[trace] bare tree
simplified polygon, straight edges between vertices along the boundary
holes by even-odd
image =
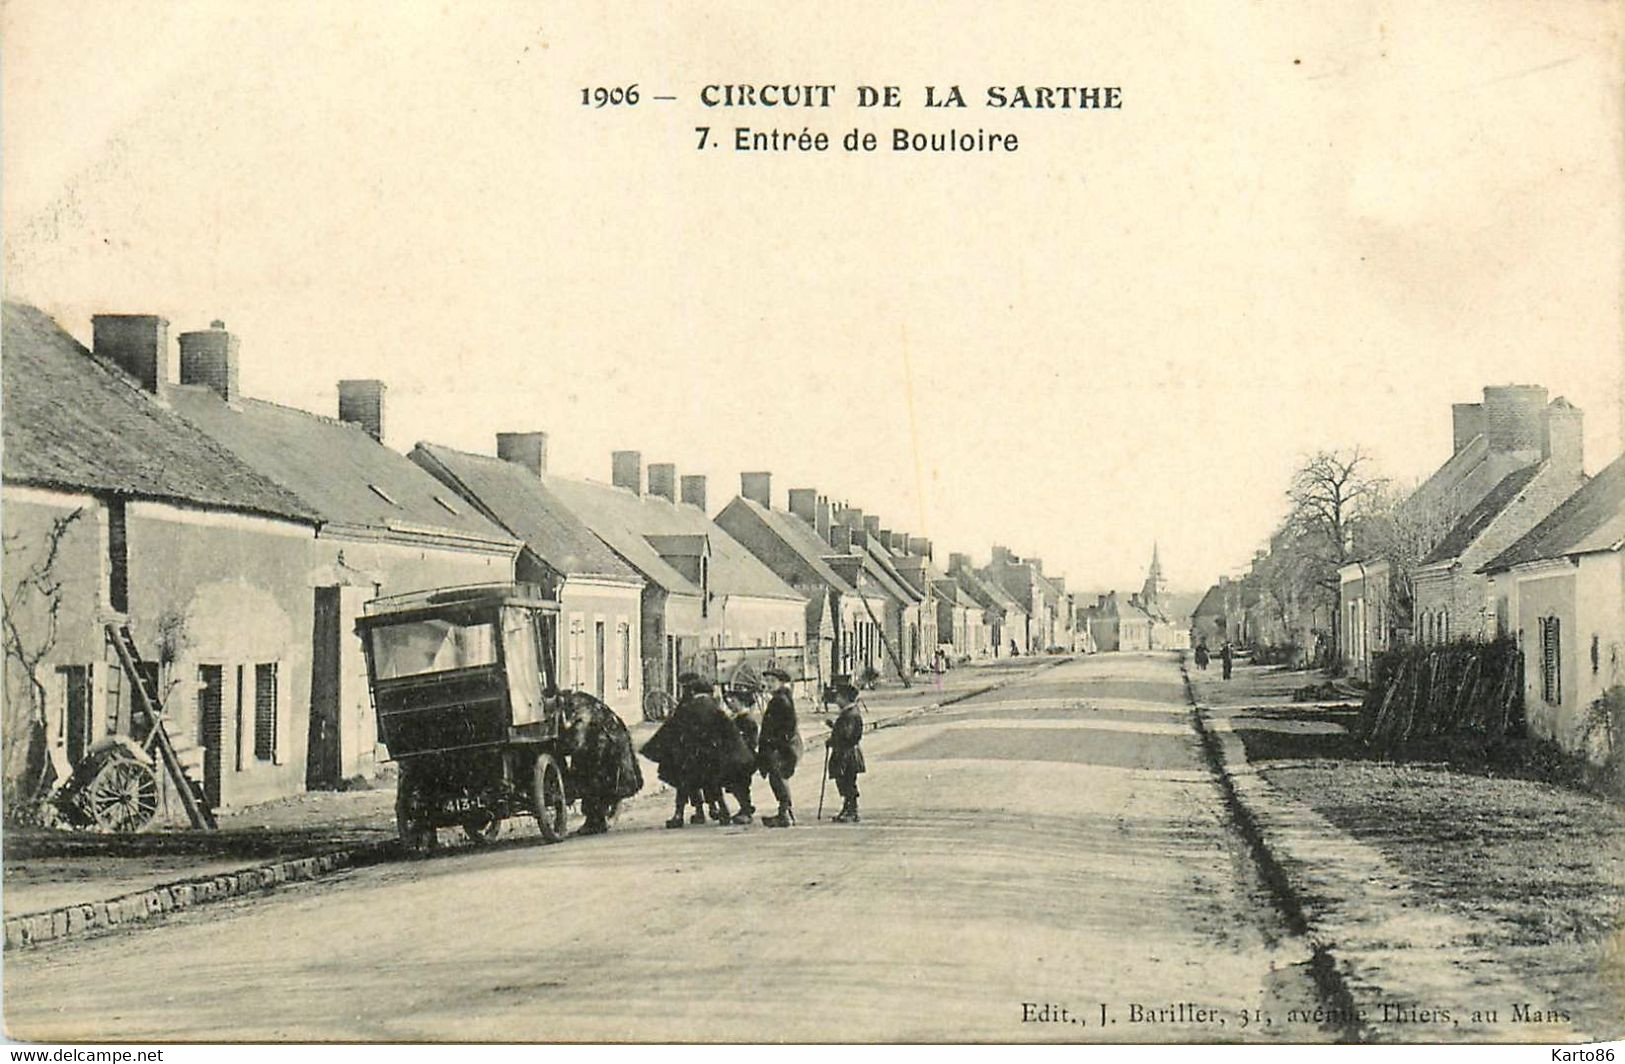
[[[62,589],[57,567],[63,542],[72,526],[84,515],[80,508],[53,519],[41,548],[33,549],[16,533],[4,535],[3,550],[8,569],[18,574],[0,593],[0,637],[3,641],[7,699],[4,747],[4,803],[8,817],[25,816],[47,782],[49,760],[40,756],[45,740],[47,690],[42,676],[43,664],[58,642]],[[29,564],[24,562],[30,554],[36,555]]]
[[[1366,544],[1371,555],[1385,559],[1389,564],[1389,615],[1392,628],[1414,628],[1415,574],[1423,560],[1442,542],[1454,525],[1456,516],[1442,500],[1422,497],[1410,492],[1397,492],[1389,488],[1377,498],[1367,526]]]
[[[1286,525],[1293,533],[1293,552],[1302,568],[1301,577],[1335,603],[1339,590],[1338,568],[1364,556],[1363,532],[1387,495],[1387,481],[1371,473],[1371,460],[1357,447],[1347,450],[1320,451],[1307,459],[1294,475],[1287,493],[1290,507]],[[1331,646],[1338,646],[1341,619],[1336,608],[1331,609]]]

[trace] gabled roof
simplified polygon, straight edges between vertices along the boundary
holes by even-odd
[[[375,440],[359,426],[269,402],[246,398],[229,405],[212,389],[194,385],[166,385],[162,394],[171,407],[248,465],[298,497],[327,524],[517,546],[507,534],[412,461]]]
[[[699,596],[702,589],[664,559],[650,537],[687,537],[676,556],[694,557],[693,536],[707,539],[710,552],[708,579],[712,594],[805,601],[805,597],[792,588],[695,506],[675,503],[657,495],[639,494],[607,484],[548,475],[544,480],[578,518],[615,551],[650,580],[671,593]]]
[[[907,581],[894,565],[888,551],[883,548],[871,537],[866,540],[864,569],[881,589],[898,601],[905,604],[916,604],[923,601],[924,596]]]
[[[1625,454],[1622,454],[1566,500],[1528,533],[1478,571],[1487,572],[1507,569],[1523,563],[1589,553],[1620,550],[1625,543]]]
[[[166,500],[318,523],[313,509],[295,495],[250,467],[146,392],[116,366],[91,354],[44,312],[28,305],[6,302],[3,309],[3,359],[3,474],[7,481],[68,490],[82,490]]]
[[[1194,617],[1209,614],[1221,614],[1225,613],[1224,598],[1224,589],[1219,583],[1210,587],[1190,615]]]
[[[810,568],[827,587],[839,594],[853,594],[855,589],[824,561],[823,557],[831,552],[831,547],[802,519],[790,513],[769,508],[743,496],[736,496],[728,505],[729,509],[739,507],[753,516]]]
[[[489,456],[471,454],[435,444],[419,443],[409,458],[524,542],[532,553],[564,576],[591,577],[642,583],[637,571],[613,552],[535,475],[509,461]]]
[[[1466,513],[1423,560],[1422,565],[1429,565],[1454,559],[1464,552],[1517,497],[1520,493],[1540,471],[1548,467],[1549,463],[1543,462],[1524,467],[1507,475],[1471,509]]]

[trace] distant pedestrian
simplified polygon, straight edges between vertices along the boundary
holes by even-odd
[[[1195,650],[1194,654],[1195,662],[1199,670],[1206,671],[1208,668],[1210,660],[1210,653],[1204,638],[1199,643]]]
[[[867,770],[861,746],[864,724],[858,705],[858,690],[848,683],[837,688],[837,700],[841,710],[836,720],[827,723],[832,732],[825,742],[830,750],[828,773],[830,779],[835,780],[838,792],[843,798],[843,809],[833,820],[838,823],[858,823],[859,819],[857,776]]]
[[[1223,679],[1227,681],[1231,679],[1233,666],[1233,650],[1231,644],[1226,640],[1221,649],[1222,674]]]
[[[795,824],[791,794],[786,781],[793,776],[803,749],[789,674],[776,668],[764,671],[764,676],[772,686],[772,693],[762,718],[757,751],[757,769],[766,777],[779,806],[776,814],[763,820],[764,825],[770,827],[789,827]]]

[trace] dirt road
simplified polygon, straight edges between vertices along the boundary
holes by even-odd
[[[660,827],[669,808],[644,801],[608,835],[546,847],[521,843],[369,868],[238,904],[215,907],[132,933],[6,958],[6,1030],[24,1039],[257,1040],[1318,1040],[1336,1032],[1288,1016],[1316,1005],[1302,942],[1284,933],[1226,820],[1220,795],[1202,759],[1173,657],[1112,655],[1080,660],[867,738],[861,826],[816,823],[817,763],[793,779],[801,827]]]

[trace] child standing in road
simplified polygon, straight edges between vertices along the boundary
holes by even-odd
[[[861,746],[864,724],[858,705],[858,691],[849,681],[838,684],[836,692],[839,714],[833,722],[825,722],[832,729],[826,743],[830,751],[828,776],[836,782],[838,792],[843,798],[843,808],[833,821],[837,823],[859,823],[857,776],[867,770]]]

